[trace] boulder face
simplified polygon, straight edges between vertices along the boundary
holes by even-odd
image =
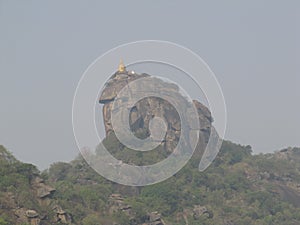
[[[124,198],[119,194],[112,194],[109,198],[109,210],[108,210],[110,215],[114,215],[113,214],[118,212],[122,212],[126,215],[134,219],[132,211],[132,207],[124,202]]]
[[[148,214],[148,218],[146,218],[150,221],[147,223],[144,224],[146,225],[165,225],[165,223],[162,219],[160,214],[156,211],[154,212],[152,212]]]
[[[17,224],[25,224],[36,225],[40,225],[41,223],[40,217],[37,211],[30,209],[31,210],[27,210],[23,208],[17,208],[14,213],[17,218]]]
[[[180,117],[174,106],[169,102],[161,98],[155,97],[146,97],[135,103],[134,107],[132,107],[129,116],[129,123],[131,131],[139,138],[144,138],[150,136],[150,131],[149,126],[152,118],[156,117],[163,118],[167,126],[166,130],[166,134],[163,140],[162,145],[167,152],[172,152],[176,146],[180,137],[181,125]],[[107,137],[114,131],[111,120],[111,114],[114,102],[119,92],[131,82],[141,78],[150,78],[151,76],[147,74],[137,74],[132,72],[125,71],[121,72],[116,72],[108,81],[102,91],[99,101],[100,104],[103,104],[103,121]],[[209,109],[195,99],[193,102],[194,106],[198,112],[198,116],[200,128],[198,147],[203,150],[207,143],[210,135],[211,125],[213,120]],[[158,85],[162,85],[163,92],[170,95],[175,94],[179,96],[179,87],[176,85],[156,78],[152,78],[159,80]],[[143,88],[136,86],[133,91],[128,88],[128,90],[133,96],[135,91],[143,92]],[[178,100],[185,103],[182,104],[187,104],[185,99],[183,98]]]
[[[38,225],[45,224],[49,224],[53,222],[56,224],[72,224],[72,218],[70,214],[66,212],[59,205],[55,205],[52,209],[53,204],[56,204],[56,200],[52,198],[52,194],[56,191],[54,188],[46,184],[44,180],[41,177],[37,176],[33,177],[30,183],[32,195],[32,200],[37,204],[31,208],[27,208],[23,205],[18,203],[18,196],[11,192],[6,192],[3,197],[0,201],[0,209],[5,210],[5,214],[13,214],[15,219],[15,224],[19,225],[23,224]],[[3,202],[6,207],[2,207]],[[47,209],[47,211],[42,210],[42,208]]]
[[[41,177],[36,177],[32,183],[33,188],[36,190],[37,194],[37,196],[41,199],[47,199],[45,198],[49,197],[56,191],[55,188],[54,188],[50,186],[45,184],[43,179],[39,178]]]

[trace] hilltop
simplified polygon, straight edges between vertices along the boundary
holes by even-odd
[[[200,124],[199,140],[191,160],[177,173],[163,182],[143,187],[130,187],[114,183],[102,177],[93,170],[80,155],[70,163],[58,162],[52,164],[49,169],[41,172],[33,165],[21,162],[2,146],[0,146],[0,225],[54,225],[58,224],[81,225],[221,225],[299,225],[300,217],[300,148],[289,148],[270,154],[253,155],[251,145],[244,146],[227,141],[223,141],[220,152],[210,166],[203,172],[199,172],[198,166],[209,137],[213,130],[213,119],[209,110],[202,104],[195,100],[190,104],[183,98],[178,98],[186,110],[193,105],[197,111],[196,118]],[[156,116],[162,116],[167,122],[167,126],[165,139],[156,149],[144,153],[138,152],[128,148],[118,140],[113,128],[111,118],[112,104],[120,90],[127,84],[140,78],[151,77],[147,74],[136,74],[128,70],[122,65],[106,84],[99,101],[103,106],[103,122],[106,132],[106,136],[103,142],[112,155],[128,164],[145,165],[152,164],[166,158],[173,150],[180,138],[182,124],[174,107],[169,103],[160,98],[150,97],[137,102],[131,111],[129,120],[130,128],[136,136],[142,139],[151,136],[150,121]],[[176,85],[165,82],[163,87],[165,92],[175,94],[179,92]],[[183,141],[187,143],[189,139],[188,134]],[[122,98],[120,104],[123,104],[126,98]],[[136,90],[142,91],[138,85]]]

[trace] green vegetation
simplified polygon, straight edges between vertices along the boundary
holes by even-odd
[[[244,225],[271,225],[275,224],[298,225],[300,220],[300,149],[290,149],[278,153],[268,154],[252,155],[251,147],[238,145],[225,141],[217,158],[205,172],[200,173],[197,168],[197,155],[178,173],[164,182],[146,187],[127,187],[110,182],[100,176],[91,169],[80,156],[70,163],[55,163],[46,171],[40,174],[33,165],[21,163],[0,145],[0,191],[0,225],[15,224],[12,208],[2,206],[9,205],[8,193],[12,193],[16,197],[17,207],[23,207],[36,210],[41,214],[49,209],[40,207],[32,190],[32,179],[36,176],[42,176],[49,184],[57,189],[51,199],[73,217],[73,224],[91,225],[108,224],[116,223],[124,225],[129,224],[143,224],[149,221],[149,213],[157,211],[161,214],[161,218],[168,224],[177,225],[185,224],[186,219],[190,224],[213,225],[233,224]],[[111,146],[114,154],[119,155],[118,150],[125,150],[114,138],[106,140],[106,144]],[[112,198],[112,194],[120,194],[122,203],[115,204]],[[127,160],[140,161],[140,155],[131,153]],[[159,160],[162,156],[154,151],[151,160]],[[197,208],[204,209],[197,214]],[[43,224],[48,224],[46,219]]]
[[[35,194],[31,191],[31,186],[30,184],[33,177],[38,175],[39,173],[36,167],[30,164],[22,163],[14,158],[11,153],[6,150],[3,146],[0,146],[0,202],[0,220],[0,224],[12,224],[12,217],[13,213],[11,211],[8,215],[2,208],[9,207],[14,207],[15,203],[19,207],[31,208],[38,204],[34,197]],[[11,196],[14,196],[13,201]]]

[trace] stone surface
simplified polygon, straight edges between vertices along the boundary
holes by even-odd
[[[132,207],[124,202],[124,198],[119,194],[112,194],[109,198],[109,212],[111,215],[115,213],[120,211],[124,212],[127,216],[131,217],[133,215],[132,212]]]
[[[60,223],[67,224],[71,224],[72,222],[72,217],[58,205],[55,205],[53,209],[53,210],[56,214],[56,218],[55,221]]]
[[[19,208],[17,209],[15,209],[14,213],[17,218],[17,224],[25,224],[36,225],[40,225],[41,219],[40,221],[39,215],[37,211],[31,209]]]
[[[172,152],[177,145],[180,137],[182,124],[181,123],[180,117],[174,106],[167,101],[163,99],[155,97],[147,97],[137,102],[131,110],[129,120],[131,129],[133,133],[138,134],[150,135],[149,123],[153,117],[158,117],[163,118],[167,125],[167,131],[163,141],[164,149],[168,152]],[[131,82],[140,78],[151,77],[150,75],[144,74],[133,74],[126,71],[121,73],[115,73],[108,81],[103,89],[99,100],[100,104],[103,104],[103,119],[106,135],[107,136],[114,131],[111,120],[111,114],[113,103],[120,91]],[[200,125],[199,141],[198,146],[199,148],[204,149],[210,134],[211,124],[213,120],[209,109],[199,102],[194,99],[193,103],[198,112],[198,118]],[[178,95],[180,89],[174,84],[157,79],[158,83],[164,92],[170,95]],[[189,108],[191,108],[187,100],[183,97],[178,99],[181,105],[186,104],[186,113],[188,113]],[[131,86],[135,89],[128,91],[133,94],[136,91],[143,91],[141,86],[134,87],[134,82]],[[126,101],[126,99],[113,104],[117,105],[116,110],[123,105],[122,101]],[[189,127],[192,131],[193,127]],[[144,84],[149,85],[153,84]]]
[[[148,225],[165,225],[165,224],[162,219],[160,213],[156,212],[153,212],[149,213],[149,223],[146,224]]]
[[[206,214],[210,219],[212,217],[212,213],[208,211],[206,207],[198,205],[195,205],[193,211],[193,216],[195,220],[198,220],[201,216]]]
[[[54,188],[50,186],[45,184],[43,179],[39,178],[41,177],[36,177],[34,181],[32,183],[33,188],[36,190],[37,194],[38,197],[42,199],[43,198],[49,197],[54,191],[55,193],[55,188]]]
[[[27,210],[25,213],[25,215],[29,218],[35,218],[39,216],[39,214],[34,210]]]

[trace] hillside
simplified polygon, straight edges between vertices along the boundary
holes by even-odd
[[[191,224],[238,225],[267,225],[271,224],[298,225],[300,220],[300,148],[290,148],[271,154],[251,155],[251,146],[242,146],[225,141],[219,154],[211,166],[204,172],[200,173],[197,168],[197,160],[191,160],[181,171],[171,178],[161,183],[145,187],[129,187],[116,184],[108,181],[97,174],[79,157],[69,163],[55,162],[48,170],[41,173],[32,165],[23,163],[15,159],[5,148],[1,146],[0,157],[1,161],[0,168],[0,190],[0,224],[79,224],[87,225],[100,224],[149,224]]]
[[[288,148],[272,154],[253,155],[251,146],[242,146],[224,140],[221,150],[211,165],[203,172],[199,172],[198,166],[210,137],[214,132],[213,119],[209,110],[198,101],[188,102],[186,98],[179,96],[179,86],[154,78],[147,74],[138,74],[127,70],[124,66],[110,78],[100,96],[99,103],[103,105],[103,124],[105,128],[106,136],[102,143],[115,158],[130,165],[150,165],[165,159],[173,152],[178,143],[184,143],[183,151],[175,154],[185,154],[194,136],[198,138],[195,144],[195,151],[191,159],[179,172],[163,182],[143,187],[126,186],[114,183],[98,175],[80,155],[70,163],[58,162],[53,164],[45,171],[41,172],[33,165],[20,162],[1,145],[0,150],[0,225],[54,225],[58,224],[89,225],[299,225],[300,217],[300,148]],[[150,126],[153,118],[160,117],[164,119],[166,126],[164,138],[154,150],[145,152],[134,151],[121,142],[113,126],[112,112],[119,111],[129,102],[134,102],[131,95],[116,99],[119,93],[127,84],[130,88],[127,93],[144,93],[146,87],[151,85],[169,96],[176,96],[176,105],[182,105],[183,114],[189,117],[191,110],[195,109],[193,116],[182,121],[177,108],[165,99],[152,95],[135,103],[128,115],[120,118],[130,118],[125,122],[137,138],[144,139],[163,129]],[[92,158],[106,160],[99,145],[95,154],[88,154]],[[118,175],[124,179],[145,179],[142,173],[135,177],[123,176],[121,168]],[[147,83],[135,84],[140,78]],[[113,166],[108,163],[109,174]],[[216,152],[207,156],[214,158]],[[218,135],[212,135],[218,142]],[[199,128],[193,122],[199,122]],[[114,102],[118,103],[114,110]],[[186,133],[182,132],[184,126]],[[190,118],[193,123],[189,124]]]

